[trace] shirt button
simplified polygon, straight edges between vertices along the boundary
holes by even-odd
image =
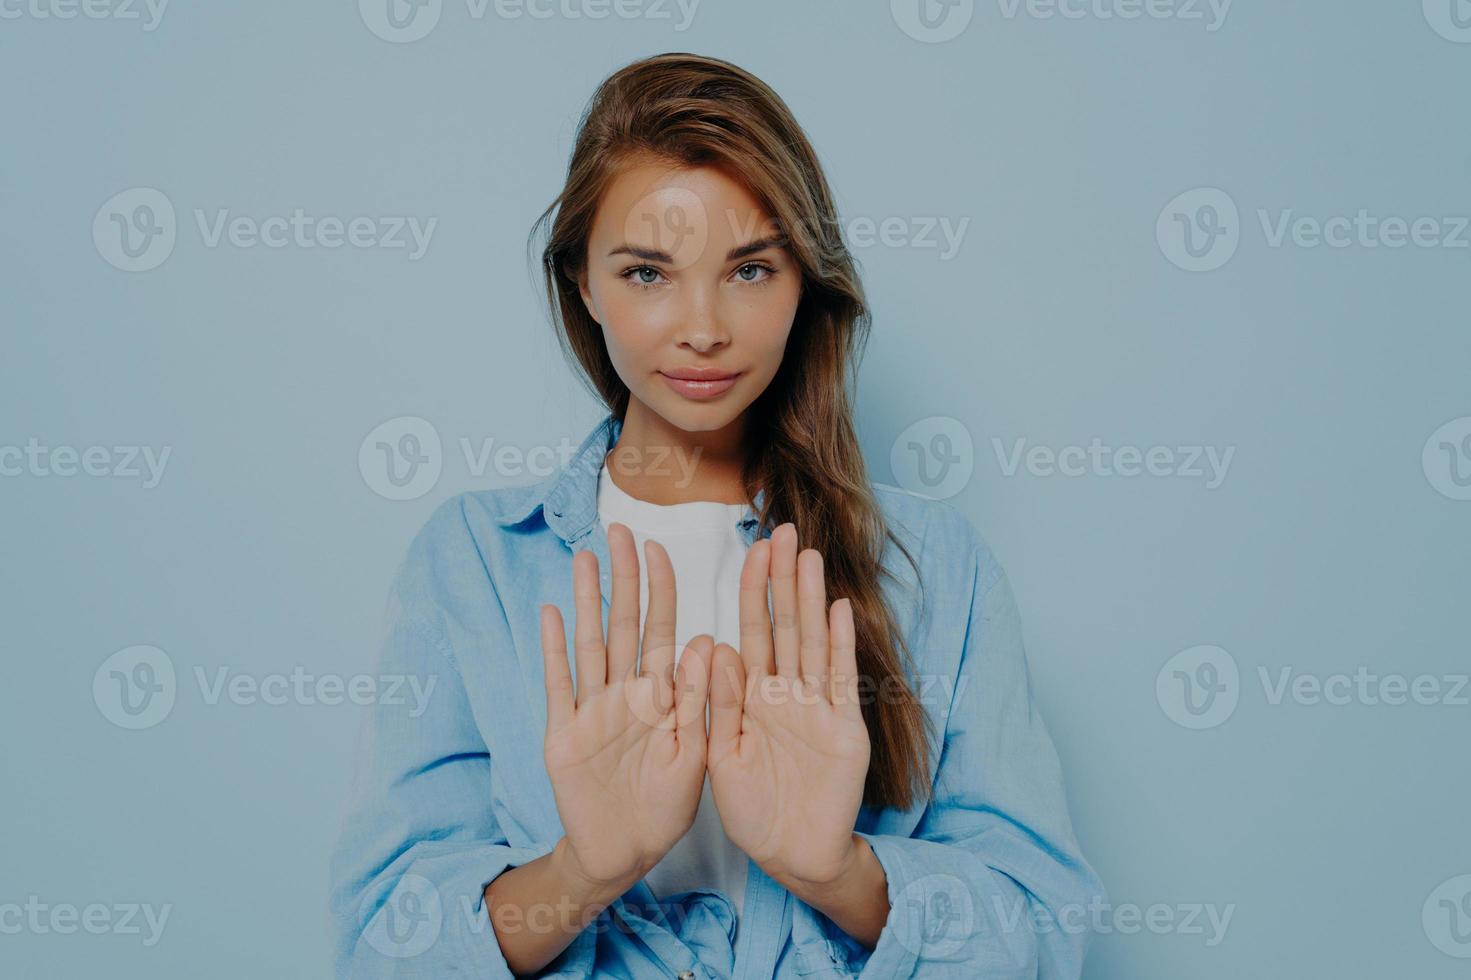
[[[677,976],[677,980],[695,980],[695,975],[693,971],[689,970],[682,970]]]

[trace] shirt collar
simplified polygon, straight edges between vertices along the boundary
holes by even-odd
[[[512,525],[528,519],[540,508],[547,525],[566,542],[570,543],[589,533],[598,523],[597,500],[598,481],[606,457],[616,443],[623,425],[621,419],[609,411],[584,439],[566,465],[558,472],[540,483],[531,485],[525,497],[505,509],[496,522],[502,525]],[[737,524],[746,535],[748,543],[755,538],[758,521],[757,515],[766,497],[763,489],[757,491],[754,505],[748,504]]]

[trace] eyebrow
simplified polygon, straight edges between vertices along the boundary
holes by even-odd
[[[783,236],[767,236],[733,248],[727,253],[725,261],[730,262],[762,251],[768,248],[785,246],[787,239]],[[609,251],[608,256],[624,253],[648,261],[655,261],[672,264],[674,260],[670,254],[662,250],[637,246],[625,243]]]

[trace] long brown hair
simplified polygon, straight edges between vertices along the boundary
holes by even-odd
[[[891,539],[919,574],[914,558],[888,527],[869,483],[852,420],[850,388],[871,326],[862,287],[839,229],[833,197],[809,141],[780,97],[759,79],[727,61],[686,53],[668,53],[631,63],[605,79],[580,119],[564,189],[535,223],[533,237],[551,227],[540,260],[561,349],[579,364],[586,383],[620,419],[631,395],[612,365],[600,328],[582,303],[578,285],[593,219],[605,189],[631,159],[652,157],[679,166],[715,166],[743,182],[772,216],[802,271],[802,294],[779,371],[749,412],[747,455],[741,478],[749,503],[763,487],[762,528],[794,522],[803,545],[823,554],[829,594],[849,597],[855,615],[858,671],[880,696],[863,698],[862,708],[872,747],[863,803],[908,809],[919,794],[928,797],[929,719],[901,669],[911,655],[880,587],[884,541]]]

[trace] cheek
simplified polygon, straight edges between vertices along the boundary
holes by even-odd
[[[608,275],[592,286],[594,300],[600,312],[604,327],[630,340],[636,336],[646,336],[677,322],[675,304],[661,301],[659,291],[644,291],[636,288],[614,275]]]
[[[640,303],[629,295],[630,291],[613,288],[596,297],[602,316],[603,336],[610,358],[620,374],[639,373],[642,367],[653,359],[664,329],[658,312],[645,303]]]
[[[795,291],[772,290],[742,303],[738,312],[737,328],[747,351],[774,372],[782,357],[792,326],[798,303]]]

